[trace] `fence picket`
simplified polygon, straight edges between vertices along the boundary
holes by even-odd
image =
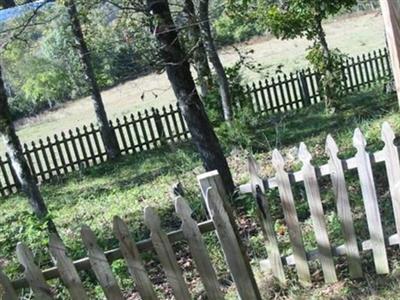
[[[215,226],[218,238],[224,251],[226,261],[228,265],[236,286],[240,299],[246,300],[251,299],[257,300],[261,298],[248,258],[239,237],[233,218],[232,211],[227,201],[227,195],[220,176],[217,171],[212,171],[198,176],[198,180],[201,188],[203,197],[206,203],[207,210]]]
[[[67,288],[70,294],[72,300],[83,300],[88,299],[77,271],[76,270],[71,259],[66,255],[66,249],[63,243],[59,237],[55,234],[51,234],[49,241],[49,250],[54,262],[58,269],[60,277],[64,284]]]
[[[137,124],[138,122],[135,118],[133,114],[131,114],[130,117],[131,117],[131,121],[133,126],[136,139],[138,148],[139,148],[139,151],[136,152],[140,152],[143,151],[143,147]],[[136,147],[134,147],[134,152],[136,151]]]
[[[307,284],[307,283],[311,282],[311,278],[310,271],[308,266],[306,253],[304,247],[302,235],[298,218],[294,202],[294,198],[290,184],[289,174],[284,170],[284,161],[282,156],[279,151],[275,149],[272,155],[272,164],[276,172],[276,178],[285,221],[288,228],[288,232],[293,250],[294,259],[296,264],[296,268],[300,282]]]
[[[124,300],[123,295],[113,274],[110,266],[104,254],[104,252],[97,243],[95,234],[91,230],[87,225],[83,225],[81,229],[81,237],[86,248],[88,252],[88,255],[92,269],[108,300]]]
[[[18,299],[16,291],[14,289],[10,280],[3,272],[1,268],[0,269],[0,299],[11,300],[16,300]]]
[[[174,296],[178,300],[183,300],[192,299],[176,259],[174,252],[166,234],[161,228],[160,220],[159,217],[153,208],[147,206],[144,211],[144,221],[146,225],[151,231],[151,239],[155,250],[162,265],[166,275],[168,281],[172,288]]]
[[[92,144],[90,137],[91,132],[89,132],[87,127],[85,124],[83,127],[84,134],[82,135],[85,137],[86,141],[87,144],[89,149],[89,153],[88,162],[90,162],[89,160],[93,161],[92,162],[92,165],[96,165],[97,163],[95,155]]]
[[[385,158],[385,163],[387,176],[389,183],[390,192],[395,220],[397,234],[400,235],[400,164],[398,148],[394,144],[395,135],[388,122],[384,122],[382,126],[381,137],[382,141],[384,141],[385,145],[382,151],[383,151]]]
[[[139,252],[135,243],[132,239],[129,232],[127,225],[123,222],[121,218],[115,216],[113,220],[113,230],[116,237],[118,239],[121,252],[127,264],[129,272],[134,280],[137,289],[140,295],[144,299],[154,300],[158,298],[157,297],[152,286],[152,284],[143,265]]]
[[[54,134],[54,139],[58,155],[58,156],[60,160],[61,164],[59,168],[61,169],[62,168],[64,172],[64,174],[67,174],[68,172],[68,170],[66,162],[64,156],[64,154],[61,147],[61,143],[58,138],[57,134]]]
[[[312,157],[304,143],[300,143],[299,152],[298,157],[303,164],[302,169],[303,178],[312,221],[318,248],[320,255],[320,261],[324,275],[325,282],[330,283],[336,282],[337,278],[329,239],[324,217],[324,213],[319,189],[315,169],[311,162]]]
[[[338,216],[340,221],[345,242],[346,253],[349,266],[350,276],[353,278],[358,278],[362,276],[361,260],[358,247],[349,200],[348,193],[346,186],[342,162],[337,156],[339,150],[332,136],[328,135],[326,142],[326,151],[329,156],[329,164],[331,175],[330,174],[336,201]]]
[[[264,186],[262,179],[258,176],[259,168],[257,163],[253,157],[249,155],[248,163],[253,196],[256,200],[257,204],[257,208],[258,217],[260,224],[262,230],[266,241],[266,246],[268,257],[270,261],[273,274],[278,279],[280,283],[285,284],[286,282],[283,266],[279,249],[278,242],[274,228],[274,224],[272,219],[268,202],[264,195],[265,191]]]
[[[61,175],[60,169],[58,166],[58,161],[55,154],[53,146],[53,144],[51,141],[50,137],[47,137],[47,142],[53,167],[55,172],[56,172],[56,175],[59,176]],[[50,173],[50,177],[54,177],[51,175],[53,175],[51,171]]]
[[[52,177],[51,169],[52,169],[50,164],[46,150],[46,145],[44,145],[44,143],[42,139],[39,139],[39,146],[40,146],[39,150],[41,151],[43,159],[44,159],[44,164],[46,168],[45,175],[47,174],[48,175],[48,179]]]
[[[39,267],[35,264],[33,255],[29,248],[23,243],[19,242],[16,248],[16,252],[18,260],[24,268],[24,274],[31,288],[35,295],[36,299],[47,300],[54,299],[51,288],[47,283],[43,276],[41,271]]]
[[[369,154],[365,151],[366,141],[361,131],[357,128],[354,133],[353,140],[353,145],[357,150],[355,157],[360,183],[367,219],[368,226],[374,259],[375,267],[378,274],[387,274],[389,270],[383,232],[378,203]]]
[[[39,175],[40,175],[42,181],[46,180],[45,179],[45,177],[41,160],[40,160],[38,152],[38,148],[37,148],[35,143],[32,140],[31,144],[32,148],[32,151],[34,155],[39,171]],[[39,182],[39,177],[38,180]]]
[[[175,209],[178,216],[182,222],[181,229],[182,227],[183,234],[189,245],[190,251],[192,255],[203,284],[207,295],[207,299],[218,300],[225,299],[219,287],[219,284],[217,276],[213,267],[205,245],[203,241],[201,233],[196,222],[191,218],[192,211],[185,199],[181,197],[177,197],[175,200]]]
[[[27,160],[29,166],[32,174],[36,182],[39,181],[36,179],[38,179],[36,175],[36,171],[32,160],[32,157],[27,144],[25,142],[23,145],[23,151]]]

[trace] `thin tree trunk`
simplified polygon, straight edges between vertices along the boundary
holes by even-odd
[[[322,18],[317,15],[316,18],[316,28],[318,39],[318,43],[320,44],[323,54],[324,64],[326,67],[323,75],[324,77],[324,95],[326,108],[330,108],[335,105],[335,97],[336,99],[334,81],[333,75],[334,77],[334,72],[332,62],[331,55],[327,41],[325,32],[322,26]]]
[[[20,141],[16,133],[9,108],[7,96],[3,79],[2,78],[2,71],[0,65],[0,133],[6,146],[7,152],[10,157],[12,166],[18,178],[22,191],[27,195],[29,202],[36,216],[43,221],[47,221],[47,225],[50,232],[57,232],[56,228],[52,220],[48,218],[48,211],[41,194],[25,158]]]
[[[210,68],[208,62],[207,54],[202,40],[200,28],[198,24],[198,20],[196,16],[195,9],[194,5],[192,0],[185,0],[185,4],[184,11],[188,17],[189,29],[189,40],[193,41],[195,48],[193,54],[194,67],[198,76],[198,80],[200,88],[200,95],[203,100],[208,94],[209,89],[212,85],[212,77]]]
[[[208,56],[215,70],[220,93],[221,101],[225,121],[230,121],[232,118],[231,95],[230,94],[229,83],[225,71],[218,54],[212,35],[209,19],[209,0],[199,0],[199,7],[200,27],[203,38],[204,44],[208,54]]]
[[[176,28],[173,22],[169,8],[168,0],[148,0],[148,7],[150,11],[157,23],[156,27],[154,31],[157,39],[160,45],[160,51],[166,67],[167,74],[192,137],[192,139],[202,159],[204,167],[207,171],[218,170],[224,182],[225,187],[229,193],[233,192],[234,186],[231,174],[218,139],[212,127],[196,89],[194,81],[190,71],[190,66],[180,45]]]
[[[84,74],[84,78],[88,84],[91,94],[91,98],[93,103],[98,124],[99,124],[101,134],[105,147],[109,159],[114,159],[120,155],[120,151],[116,135],[112,127],[110,126],[103,102],[98,84],[95,77],[91,60],[90,53],[86,44],[83,34],[76,6],[73,0],[68,0],[66,3],[68,13],[71,23],[73,33],[76,43]]]
[[[0,5],[3,9],[7,9],[13,7],[17,6],[16,5],[14,0],[0,0]]]

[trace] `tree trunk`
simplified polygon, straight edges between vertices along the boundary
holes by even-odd
[[[198,76],[198,80],[200,88],[200,95],[203,100],[208,94],[209,89],[212,85],[212,77],[210,68],[208,63],[207,54],[202,40],[200,28],[198,24],[198,20],[196,16],[195,9],[194,5],[192,0],[185,0],[184,11],[188,17],[189,29],[189,40],[193,42],[195,48],[193,54],[194,67]]]
[[[232,119],[232,115],[231,98],[228,80],[223,66],[220,59],[212,36],[210,24],[209,19],[209,0],[199,0],[199,6],[200,28],[203,36],[203,40],[210,60],[215,70],[220,93],[221,101],[225,121],[229,121]]]
[[[16,5],[14,0],[0,0],[0,5],[3,9],[7,9],[13,7],[17,6]]]
[[[94,73],[89,50],[86,44],[81,27],[76,6],[73,0],[70,0],[65,3],[71,23],[73,33],[84,73],[84,77],[89,87],[91,93],[91,97],[94,107],[97,120],[100,127],[100,131],[105,147],[107,155],[109,159],[114,159],[120,155],[120,151],[116,135],[112,127],[110,126],[101,95]]]
[[[332,61],[330,52],[325,33],[322,26],[322,18],[317,15],[316,18],[316,30],[317,34],[318,42],[321,47],[323,55],[324,63],[326,67],[323,74],[324,78],[323,86],[324,90],[324,98],[325,104],[327,109],[332,108],[335,104],[335,99],[337,95],[335,93],[335,84],[333,76],[335,76],[334,73]]]
[[[6,146],[7,152],[9,154],[12,166],[17,176],[22,190],[27,196],[30,204],[36,216],[43,221],[47,221],[47,225],[50,232],[57,232],[54,224],[52,220],[48,218],[48,211],[37,185],[26,160],[24,156],[21,144],[14,127],[9,108],[7,96],[3,79],[2,78],[2,71],[0,65],[0,133]]]
[[[160,52],[165,64],[167,74],[190,132],[192,136],[192,140],[196,147],[201,157],[204,166],[207,171],[218,170],[224,182],[225,187],[230,194],[234,191],[234,186],[231,174],[218,139],[211,125],[203,105],[197,92],[188,61],[180,45],[176,28],[173,22],[169,8],[168,0],[148,0],[148,7],[156,22],[155,35],[160,45]]]

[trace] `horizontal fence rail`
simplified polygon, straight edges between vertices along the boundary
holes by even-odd
[[[23,145],[25,157],[35,178],[38,183],[78,170],[102,163],[107,160],[106,152],[99,128],[93,124],[66,132]],[[179,107],[171,105],[160,109],[152,108],[136,115],[131,114],[109,122],[116,133],[121,153],[125,155],[155,149],[167,144],[186,141],[190,138],[190,134]],[[244,87],[245,98],[235,100],[235,110],[238,114],[242,108],[249,105],[254,113],[261,114],[273,114],[298,109],[321,102],[320,75],[308,69],[298,72],[273,78]],[[391,78],[391,71],[388,51],[384,49],[360,56],[343,60],[343,86],[347,92],[354,92]],[[19,190],[18,180],[7,153],[4,157],[0,157],[0,196],[6,196],[14,193]]]
[[[394,144],[395,134],[388,123],[384,123],[381,132],[381,138],[384,143],[384,148],[374,153],[368,153],[366,149],[367,141],[359,129],[354,130],[353,145],[357,152],[354,157],[342,160],[338,158],[339,150],[333,138],[329,135],[326,141],[326,152],[329,158],[329,162],[321,166],[315,166],[311,164],[312,157],[305,144],[301,143],[299,149],[298,158],[302,164],[301,170],[296,172],[285,171],[285,160],[278,150],[273,151],[271,163],[275,171],[275,176],[270,178],[262,178],[259,174],[259,166],[253,158],[249,159],[250,182],[239,186],[241,194],[253,194],[257,202],[261,223],[271,230],[264,230],[268,244],[268,259],[262,263],[264,267],[271,269],[276,278],[282,282],[283,265],[295,265],[300,281],[311,281],[308,262],[317,260],[320,262],[324,277],[326,282],[335,282],[337,278],[333,256],[347,256],[350,277],[356,278],[364,276],[361,266],[361,251],[372,251],[373,260],[377,274],[389,274],[389,264],[386,246],[399,244],[400,222],[400,200],[399,196],[400,174],[399,148]],[[334,194],[337,213],[341,226],[344,241],[343,245],[335,246],[328,237],[327,222],[322,204],[320,181],[325,176],[330,176],[331,184]],[[360,243],[353,222],[353,208],[350,204],[350,192],[346,183],[346,171],[356,169],[365,211],[365,216],[370,238]],[[385,163],[386,173],[391,198],[395,232],[390,235],[385,235],[379,204],[376,183],[373,168],[376,163]],[[302,236],[301,223],[298,218],[295,204],[294,187],[295,183],[303,183],[318,249],[306,252]],[[267,213],[271,206],[272,199],[268,199],[265,192],[277,188],[292,249],[292,255],[280,255],[277,239],[274,229],[275,220]]]
[[[310,282],[321,279],[315,269],[321,269],[325,282],[333,283],[339,280],[338,266],[348,268],[349,275],[342,271],[340,277],[363,278],[363,264],[373,264],[377,274],[389,274],[389,246],[400,244],[400,195],[398,191],[400,184],[400,169],[399,148],[394,144],[395,134],[388,123],[384,123],[380,134],[385,147],[373,154],[366,151],[367,142],[362,132],[356,128],[353,138],[353,146],[357,151],[353,158],[343,159],[338,158],[339,149],[330,134],[326,141],[326,152],[329,158],[328,163],[321,166],[311,164],[312,156],[303,142],[299,145],[298,157],[303,167],[297,172],[286,171],[284,158],[278,150],[273,150],[271,162],[276,175],[271,178],[261,178],[260,167],[253,157],[249,158],[250,182],[239,186],[240,192],[252,194],[255,201],[257,230],[262,234],[267,256],[261,263],[262,268],[269,270],[281,285],[285,287],[294,269],[287,266],[294,266],[300,283],[309,286]],[[107,299],[122,299],[122,292],[110,266],[115,260],[124,259],[135,285],[135,289],[143,299],[157,299],[153,283],[138,253],[153,249],[165,274],[165,278],[177,299],[191,299],[193,292],[185,282],[183,267],[177,261],[176,253],[172,246],[175,242],[184,241],[203,285],[204,293],[211,299],[223,299],[223,292],[203,238],[204,233],[213,231],[217,235],[219,247],[224,254],[225,263],[241,299],[261,299],[259,291],[245,246],[239,234],[232,207],[218,171],[213,171],[197,176],[206,209],[210,219],[199,224],[191,217],[192,211],[186,200],[181,197],[175,198],[175,211],[181,222],[181,229],[167,234],[161,227],[161,221],[155,210],[149,207],[144,210],[144,221],[150,232],[150,239],[134,242],[125,223],[118,216],[113,219],[113,231],[119,243],[118,248],[104,252],[97,243],[96,237],[87,225],[82,227],[81,238],[89,256],[73,262],[68,258],[66,249],[61,240],[55,236],[50,237],[49,250],[54,262],[54,267],[43,271],[36,265],[31,251],[22,243],[17,244],[16,255],[24,270],[24,276],[12,282],[0,268],[0,284],[8,299],[15,299],[19,289],[29,287],[38,299],[54,299],[56,291],[47,281],[59,277],[73,299],[87,299],[78,271],[92,270]],[[352,213],[355,208],[350,200],[351,193],[360,193],[347,187],[346,172],[352,169],[357,169],[357,180],[361,189],[363,215],[369,236],[357,234]],[[298,195],[293,192],[297,182],[303,184],[317,249],[306,248],[304,224],[308,222],[299,218],[296,204]],[[328,229],[328,222],[322,202],[322,177],[330,175],[330,183],[323,182],[324,188],[334,191],[333,208],[340,222],[341,236],[332,237]],[[275,227],[276,216],[271,213],[272,199],[266,192],[271,189],[277,189],[290,246],[283,255],[280,233]],[[392,207],[382,216],[377,191],[382,183],[375,180],[374,169],[382,173],[382,168],[375,169],[376,163],[384,163],[388,191]],[[390,218],[388,214],[394,214],[393,227],[383,230],[382,220]],[[336,256],[346,256],[347,263],[335,261]],[[368,252],[372,253],[372,261],[362,258]],[[311,264],[312,261],[319,261],[319,264]]]

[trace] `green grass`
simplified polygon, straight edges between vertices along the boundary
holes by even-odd
[[[175,97],[165,74],[152,74],[127,82],[102,92],[103,99],[108,116],[111,119],[153,107],[162,107],[176,102]],[[347,54],[352,56],[383,48],[385,44],[382,16],[374,12],[363,15],[335,18],[323,26],[326,30],[328,42],[332,48],[337,47]],[[284,41],[264,36],[236,46],[243,53],[247,53],[252,50],[251,59],[265,67],[267,71],[261,74],[245,69],[244,78],[246,82],[253,82],[254,80],[265,79],[266,73],[273,77],[279,66],[285,72],[295,71],[308,65],[305,56],[306,48],[310,46],[310,42],[304,39],[299,39]],[[19,122],[18,133],[22,141],[27,143],[77,127],[81,127],[95,121],[93,106],[89,97],[67,103],[59,109],[42,114],[36,117]],[[220,50],[221,59],[226,67],[231,66],[240,59],[231,46]],[[3,146],[0,142],[0,154],[4,152]]]
[[[178,228],[179,223],[174,214],[169,190],[173,183],[181,180],[198,222],[205,219],[195,176],[203,172],[200,160],[190,145],[185,144],[177,146],[125,157],[118,162],[108,163],[82,171],[41,187],[44,196],[52,216],[74,260],[86,256],[79,235],[80,225],[87,224],[94,230],[102,247],[107,250],[118,246],[111,229],[113,215],[119,215],[127,222],[136,241],[149,237],[143,222],[143,208],[148,205],[156,207],[161,216],[166,231]],[[318,164],[327,160],[323,153],[325,136],[332,133],[342,151],[340,156],[347,157],[355,153],[350,141],[354,127],[361,127],[369,142],[368,147],[371,151],[379,149],[382,145],[379,139],[381,122],[388,121],[400,134],[400,120],[393,95],[381,95],[382,88],[378,87],[357,95],[346,97],[343,110],[332,115],[325,114],[322,104],[298,111],[278,115],[256,117],[244,112],[229,128],[222,126],[217,131],[223,142],[236,184],[248,181],[246,166],[246,152],[254,152],[262,167],[262,173],[266,176],[274,175],[269,161],[270,151],[277,146],[287,158],[300,141],[304,141],[315,156],[314,162]],[[399,292],[397,251],[391,251],[392,274],[388,276],[375,276],[371,267],[366,269],[367,280],[353,281],[346,279],[346,264],[339,260],[341,281],[334,285],[324,285],[319,272],[314,273],[315,284],[312,290],[301,288],[296,282],[295,275],[291,276],[289,286],[285,289],[279,288],[263,275],[258,276],[263,286],[263,292],[266,298],[273,298],[277,295],[288,298],[308,299],[338,298],[369,298],[384,297],[391,300]],[[16,243],[23,240],[33,249],[36,259],[43,267],[49,265],[49,257],[46,250],[47,239],[44,226],[38,223],[30,212],[26,200],[19,194],[0,201],[0,264],[14,279],[20,272],[14,253]],[[257,271],[257,259],[265,257],[263,238],[258,231],[248,230],[255,221],[254,202],[250,197],[240,197],[234,203],[241,221],[241,233],[247,245]],[[334,199],[328,180],[323,180],[321,190],[331,238],[335,244],[342,242],[340,230],[335,212]],[[294,189],[299,217],[303,223],[303,232],[307,249],[316,248],[303,187],[297,184]],[[355,174],[351,173],[348,177],[358,236],[365,239],[367,235],[359,188]],[[383,168],[376,168],[378,191],[384,215],[385,232],[393,233],[393,220],[389,197],[384,195],[387,190]],[[270,191],[267,196],[271,201],[276,230],[284,233],[278,237],[283,253],[290,253],[289,240],[283,222],[276,191]],[[214,234],[208,234],[206,240],[219,275],[229,281],[222,255]],[[124,262],[118,261],[113,264],[113,269],[125,291],[130,294],[132,287]],[[146,253],[147,268],[153,278],[158,278],[160,271],[153,253]],[[102,298],[100,289],[94,286],[94,276],[90,273],[84,273],[85,283],[94,298]],[[185,268],[185,276],[201,294],[195,270],[192,266]],[[182,259],[186,257],[186,246],[182,242],[175,248]],[[294,159],[288,163],[295,170],[300,164]],[[165,284],[158,284],[159,293],[165,292]],[[65,291],[60,289],[59,299],[65,298]],[[371,265],[371,258],[368,254],[364,260]],[[235,293],[228,287],[228,296]],[[55,279],[52,284],[60,285]]]

